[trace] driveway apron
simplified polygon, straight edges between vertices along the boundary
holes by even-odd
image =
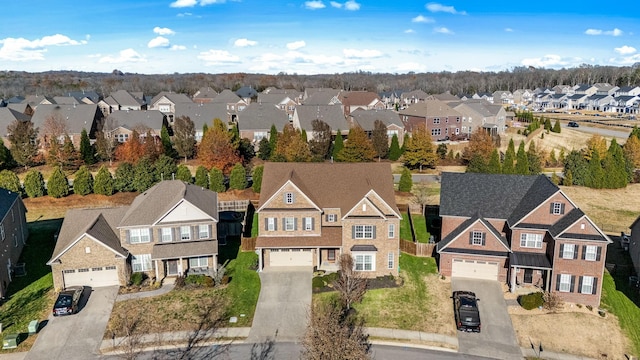
[[[261,289],[252,325],[247,342],[259,343],[269,339],[281,342],[298,342],[306,330],[307,316],[311,303],[312,289],[311,285],[313,268],[309,267],[272,267],[264,270],[260,273]]]
[[[501,284],[496,281],[481,280],[458,278],[452,278],[452,291],[465,290],[475,292],[477,297],[482,327],[480,333],[472,333],[458,332],[459,352],[466,354],[475,355],[499,359],[522,359],[523,355],[519,346],[503,294]]]
[[[24,360],[55,359],[81,360],[99,358],[99,349],[118,291],[118,286],[112,287],[86,288],[81,301],[81,310],[76,314],[58,317],[49,316],[48,322],[40,331],[35,343]]]

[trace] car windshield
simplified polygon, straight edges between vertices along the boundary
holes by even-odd
[[[55,306],[56,308],[63,307],[70,307],[72,303],[72,296],[68,295],[60,295],[57,300]]]
[[[471,298],[463,296],[461,297],[460,298],[460,305],[463,307],[475,307],[475,300]]]

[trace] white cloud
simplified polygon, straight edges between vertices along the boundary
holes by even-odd
[[[191,16],[192,14],[193,13],[185,12],[184,13],[180,13],[176,15],[179,17],[182,17]]]
[[[423,16],[424,15],[419,15],[411,19],[412,22],[417,23],[432,23],[436,21],[432,18]]]
[[[614,51],[622,55],[627,55],[632,54],[636,52],[636,48],[625,45],[623,46],[618,48],[614,48]]]
[[[326,7],[326,6],[322,1],[316,0],[312,0],[314,1],[306,1],[305,3],[305,7],[308,9],[313,10],[322,9]]]
[[[635,54],[628,56],[617,59],[615,58],[608,59],[610,63],[622,66],[626,66],[635,64],[636,63],[640,62],[640,54]]]
[[[409,34],[415,33],[416,32],[412,29],[408,29],[404,31],[404,33]]]
[[[170,4],[170,7],[176,8],[193,7],[197,5],[204,6],[214,4],[221,4],[226,2],[226,0],[177,0]]]
[[[138,53],[132,48],[128,48],[119,52],[118,56],[113,57],[109,55],[103,57],[99,59],[99,63],[108,63],[115,64],[122,63],[143,62],[147,62],[146,58]]]
[[[445,27],[438,27],[433,30],[437,33],[446,34],[450,35],[454,34],[451,30]]]
[[[158,36],[148,42],[148,48],[166,48],[170,46],[170,42],[167,38],[160,36]]]
[[[153,32],[159,35],[174,35],[175,33],[174,31],[168,28],[154,27]]]
[[[615,37],[623,35],[623,31],[619,29],[615,28],[612,30],[605,31],[605,30],[598,29],[594,29],[590,28],[585,31],[586,36],[587,35],[604,35],[615,36]]]
[[[22,38],[7,38],[0,40],[0,59],[19,61],[44,60],[44,53],[47,52],[47,47],[54,46],[74,46],[87,44],[87,40],[83,40],[79,41],[71,39],[64,35],[56,34],[49,36],[45,36],[39,39],[29,40]]]
[[[507,32],[512,32],[515,31],[511,28],[505,28],[504,31]]]
[[[458,11],[452,6],[447,6],[437,3],[429,3],[424,7],[431,12],[442,12],[449,13],[453,14],[466,15],[466,11]]]
[[[254,46],[258,44],[257,41],[250,40],[245,38],[242,38],[235,40],[234,45],[236,47],[241,47]]]
[[[348,0],[350,1],[345,2],[344,6],[346,10],[352,11],[356,11],[360,9],[361,6],[362,5],[353,0]]]
[[[544,56],[540,58],[527,58],[522,60],[521,64],[526,66],[530,66],[542,68],[555,67],[562,67],[572,64],[568,59],[563,59],[560,55],[550,54]]]
[[[296,50],[305,47],[306,45],[305,41],[299,40],[301,41],[297,41],[291,42],[286,44],[286,47],[290,50]]]
[[[358,59],[369,58],[377,58],[382,56],[384,54],[378,50],[365,49],[361,50],[355,49],[343,49],[343,53],[346,58],[354,58]]]
[[[219,65],[227,65],[240,63],[240,58],[227,52],[229,51],[212,49],[205,52],[200,53],[197,58],[204,61],[206,66]]]
[[[330,1],[330,5],[335,8],[342,8],[343,4],[338,2],[332,1]]]
[[[170,50],[175,51],[179,51],[186,50],[186,46],[180,45],[172,45],[170,48]]]

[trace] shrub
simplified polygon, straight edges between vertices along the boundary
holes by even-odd
[[[215,167],[212,167],[209,173],[209,189],[215,192],[222,192],[226,191],[226,188],[224,182],[224,177],[223,172],[219,169]]]
[[[545,292],[543,296],[544,305],[543,305],[545,309],[553,311],[559,309],[563,306],[563,302],[559,294],[555,293],[547,292]]]
[[[188,285],[196,287],[213,287],[214,285],[214,281],[211,277],[204,275],[198,274],[200,275],[195,275],[191,274],[193,275],[187,275],[185,279],[184,280],[185,285]]]
[[[188,183],[192,183],[193,182],[193,178],[191,172],[187,166],[183,164],[182,164],[177,167],[176,178],[176,179],[181,180]]]
[[[399,187],[398,190],[402,192],[410,192],[413,185],[412,176],[412,175],[409,169],[405,167],[406,168],[403,168],[399,183]]]
[[[94,180],[94,193],[97,194],[109,196],[113,195],[114,191],[115,191],[114,186],[114,181],[111,174],[107,168],[103,164],[100,168]]]
[[[592,309],[594,308],[590,305],[586,305],[586,308],[590,311],[594,310]]]
[[[115,174],[115,178],[114,185],[116,190],[122,192],[133,192],[135,189],[133,185],[134,173],[134,168],[132,164],[127,162],[122,162],[117,168]]]
[[[32,198],[44,196],[45,192],[45,185],[43,175],[39,171],[35,170],[30,170],[27,174],[24,181],[24,188],[26,193],[28,197]]]
[[[252,177],[253,179],[252,188],[255,193],[260,193],[261,191],[261,187],[264,169],[264,168],[261,164],[260,166],[256,166],[253,171],[253,175]]]
[[[530,310],[543,306],[544,303],[543,298],[543,292],[535,292],[530,294],[519,296],[518,299],[519,304],[525,309]]]
[[[204,166],[200,165],[196,170],[195,179],[195,185],[199,186],[203,188],[208,188],[208,171]]]
[[[183,276],[178,276],[175,281],[175,288],[183,288],[185,285],[185,277]]]
[[[83,196],[87,195],[93,192],[94,184],[94,179],[87,166],[83,165],[75,174],[74,179],[74,193]]]
[[[0,173],[0,187],[11,191],[17,193],[21,193],[21,186],[20,181],[17,175],[13,171],[7,170],[2,170]]]
[[[145,279],[147,275],[141,272],[135,272],[131,274],[130,279],[130,284],[134,286],[140,286]]]
[[[239,163],[232,168],[230,175],[229,184],[230,189],[244,190],[247,186],[246,169]]]
[[[322,276],[317,276],[312,278],[312,288],[316,289],[317,288],[321,288],[325,286],[325,283]]]
[[[60,167],[57,167],[48,179],[47,188],[49,196],[56,198],[66,197],[69,193],[69,187],[68,180],[66,176]]]

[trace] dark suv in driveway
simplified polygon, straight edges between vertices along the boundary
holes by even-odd
[[[477,304],[478,299],[476,298],[475,293],[468,291],[453,291],[453,302],[456,325],[458,330],[469,332],[480,332],[481,326],[480,316]]]
[[[83,292],[85,288],[81,286],[72,287],[66,288],[60,292],[54,305],[53,310],[53,315],[55,316],[73,314],[77,313],[79,309],[79,303]]]

